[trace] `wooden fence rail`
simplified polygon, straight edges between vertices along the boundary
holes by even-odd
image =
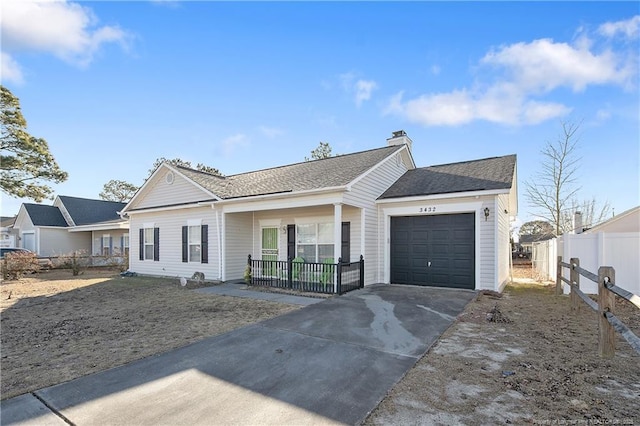
[[[562,283],[566,283],[570,289],[571,310],[579,309],[578,299],[582,299],[589,307],[598,312],[598,349],[601,357],[610,358],[615,355],[615,332],[620,333],[633,349],[640,354],[640,339],[614,314],[615,308],[615,295],[619,296],[640,309],[640,297],[615,285],[615,271],[613,267],[601,266],[596,274],[580,267],[580,259],[571,257],[569,264],[562,261],[562,256],[557,257],[556,295],[562,294]],[[597,303],[580,290],[580,276],[586,278],[598,284],[598,299]],[[563,268],[569,269],[570,275],[569,280],[563,276]]]

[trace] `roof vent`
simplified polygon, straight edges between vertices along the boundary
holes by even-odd
[[[392,137],[387,139],[387,142],[389,146],[401,145],[406,144],[410,151],[412,147],[412,143],[411,139],[407,135],[407,133],[403,130],[400,130],[392,132]]]

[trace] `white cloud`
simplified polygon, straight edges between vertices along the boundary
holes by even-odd
[[[372,92],[377,88],[376,82],[371,80],[358,80],[355,84],[356,95],[355,96],[355,101],[357,106],[360,107],[363,101],[367,101],[370,100]]]
[[[272,127],[264,126],[259,126],[259,129],[262,134],[266,137],[270,139],[273,139],[280,136],[284,134],[284,131],[281,129]]]
[[[426,126],[456,126],[470,123],[475,120],[483,120],[505,125],[530,124],[536,124],[551,118],[565,115],[572,110],[561,104],[546,102],[526,101],[521,97],[498,96],[494,93],[474,94],[464,90],[448,93],[424,95],[417,98],[402,102],[402,94],[396,94],[390,101],[386,113],[395,113],[406,117],[409,121],[422,124]]]
[[[377,83],[372,80],[357,79],[356,73],[350,72],[339,75],[339,79],[343,89],[348,94],[354,96],[354,101],[357,107],[360,107],[363,102],[371,99],[372,92],[378,87]]]
[[[441,72],[441,67],[438,65],[432,65],[430,68],[431,73],[434,75],[439,75]]]
[[[230,156],[235,152],[236,148],[245,147],[249,145],[248,139],[246,135],[239,133],[241,134],[236,134],[226,138],[221,142],[223,154],[226,158]]]
[[[631,39],[637,37],[640,32],[640,15],[637,15],[627,20],[614,22],[608,22],[603,24],[598,28],[598,32],[602,35],[606,37],[614,37],[619,34],[621,34],[627,38]]]
[[[481,60],[482,64],[493,65],[504,68],[508,78],[518,84],[522,89],[532,93],[541,92],[548,92],[559,87],[570,87],[575,91],[584,90],[587,85],[612,83],[621,84],[630,77],[629,71],[611,51],[607,51],[597,54],[580,47],[576,47],[563,43],[556,43],[549,39],[542,39],[527,43],[517,43],[489,53]]]
[[[9,82],[17,84],[22,84],[24,80],[23,74],[21,69],[17,62],[8,54],[4,52],[1,52],[0,61],[0,75],[3,82]]]
[[[557,89],[568,88],[575,92],[581,92],[594,85],[612,85],[624,88],[632,87],[637,77],[637,52],[619,45],[617,52],[610,47],[597,51],[583,28],[573,44],[557,42],[550,39],[542,39],[503,46],[490,50],[479,62],[479,70],[488,69],[493,72],[493,78],[488,81],[479,80],[472,88],[458,88],[449,92],[424,94],[403,101],[403,91],[390,98],[384,113],[402,116],[410,121],[427,126],[457,126],[479,120],[508,125],[536,124],[551,119],[567,115],[572,111],[571,107],[547,98]],[[638,19],[634,18],[628,21],[611,23],[609,27],[601,26],[600,31],[612,35],[622,33],[626,35],[637,34]]]
[[[3,51],[14,55],[21,51],[33,51],[49,53],[67,62],[83,67],[90,64],[94,56],[105,43],[117,43],[126,48],[129,35],[117,26],[98,25],[98,20],[91,9],[78,4],[65,1],[8,1],[3,3],[2,12],[2,26],[1,31],[3,43]]]

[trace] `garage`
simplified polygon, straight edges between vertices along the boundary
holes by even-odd
[[[466,289],[475,289],[475,213],[470,213],[391,217],[390,242],[390,280],[392,284],[403,284]]]

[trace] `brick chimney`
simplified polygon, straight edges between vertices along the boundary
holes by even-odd
[[[388,146],[392,146],[406,144],[409,150],[411,151],[412,145],[412,140],[408,137],[406,132],[403,130],[400,130],[392,132],[392,137],[387,139]]]

